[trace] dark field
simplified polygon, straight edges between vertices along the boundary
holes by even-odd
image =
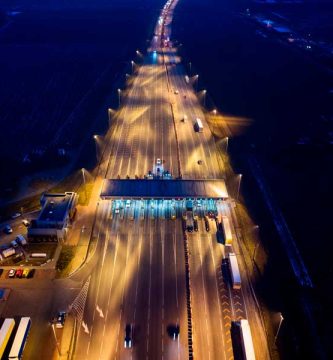
[[[96,1],[49,2],[30,1],[2,2],[0,9],[0,165],[7,172],[1,172],[0,184],[11,185],[23,175],[57,166],[61,166],[73,161],[81,147],[94,133],[104,131],[107,123],[107,106],[113,107],[117,104],[116,87],[123,85],[125,71],[130,72],[130,61],[135,57],[135,49],[146,47],[146,40],[151,34],[159,6],[160,1]],[[58,148],[64,148],[67,153],[64,157],[58,156]],[[98,117],[102,109],[106,109],[104,119]],[[94,143],[89,145],[94,151]]]
[[[333,282],[331,227],[332,208],[333,154],[332,136],[333,132],[333,95],[329,93],[333,86],[332,75],[307,53],[293,48],[273,37],[263,37],[258,34],[259,26],[240,15],[251,3],[220,2],[211,0],[204,3],[200,1],[182,1],[176,11],[174,36],[183,44],[183,57],[196,66],[192,73],[199,72],[199,88],[206,88],[212,99],[207,102],[210,109],[216,107],[223,113],[240,119],[230,125],[235,134],[228,143],[234,165],[239,173],[245,174],[243,185],[245,199],[264,235],[264,245],[271,254],[271,260],[274,264],[270,275],[276,279],[265,291],[266,298],[271,300],[272,311],[283,311],[288,319],[284,324],[283,334],[285,345],[280,347],[285,358],[306,358],[310,348],[307,341],[313,342],[311,338],[297,336],[305,329],[303,320],[292,311],[300,305],[293,302],[300,296],[295,289],[292,278],[281,255],[281,250],[277,244],[278,238],[272,231],[272,226],[262,198],[251,177],[252,173],[248,163],[248,156],[253,156],[259,161],[274,198],[283,213],[315,285],[309,296],[314,299],[311,306],[317,322],[319,338],[327,351],[328,357],[332,358],[330,339],[333,317],[332,307],[333,291],[329,285]],[[300,29],[312,29],[317,22],[316,18],[321,19],[321,29],[325,29],[321,34],[314,32],[318,37],[333,25],[326,14],[333,12],[332,4],[326,4],[321,8],[317,2],[313,7],[313,17],[309,10],[302,12],[302,4],[283,5],[261,6],[260,11],[269,15],[274,7],[274,11],[293,15],[293,21],[301,20]],[[274,292],[281,293],[282,301],[272,299]],[[302,18],[312,18],[312,23]],[[297,327],[296,322],[303,325]]]

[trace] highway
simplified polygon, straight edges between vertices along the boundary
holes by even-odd
[[[97,266],[93,268],[83,320],[89,331],[80,330],[74,359],[184,359],[189,358],[186,303],[184,237],[181,219],[185,203],[176,201],[177,219],[171,221],[168,202],[133,201],[129,207],[122,203],[119,214],[115,212],[115,205],[109,200],[104,200],[102,205],[105,210],[98,226],[99,244],[95,255],[98,259]],[[143,178],[156,167],[156,159],[162,159],[164,170],[169,170],[174,178],[193,179],[215,179],[224,177],[224,166],[202,110],[202,94],[198,96],[194,91],[191,83],[185,80],[186,71],[170,40],[173,11],[178,1],[169,1],[161,12],[150,47],[141,65],[136,67],[129,89],[119,91],[120,108],[113,120],[113,126],[108,149],[109,159],[105,162],[107,179]],[[222,273],[222,260],[224,256],[224,246],[217,243],[215,221],[210,220],[210,232],[205,231],[203,217],[207,212],[206,205],[196,209],[199,216],[199,231],[188,235],[193,337],[193,354],[195,359],[233,359],[233,350],[230,332],[231,320],[249,319],[255,341],[256,359],[269,359],[265,336],[249,286],[245,284],[244,289],[235,291]],[[133,347],[129,349],[124,348],[125,328],[128,323],[133,326]],[[217,203],[218,212],[232,218],[230,203],[226,201]],[[242,280],[247,284],[246,271],[236,243],[235,248],[242,271]],[[180,337],[174,341],[168,330],[174,325],[180,325]],[[201,133],[194,131],[195,118],[201,118],[204,129]],[[232,227],[235,240],[237,235],[233,225]]]
[[[185,359],[190,357],[188,338],[188,299],[186,295],[185,239],[187,239],[190,282],[193,349],[194,359],[234,359],[230,330],[232,320],[247,318],[250,324],[257,359],[268,359],[269,355],[264,331],[247,277],[241,249],[238,245],[235,216],[232,200],[215,202],[206,200],[194,205],[198,218],[198,230],[185,236],[182,221],[185,205],[185,201],[137,200],[127,205],[124,201],[117,205],[115,200],[101,200],[96,197],[88,207],[98,210],[93,231],[97,246],[85,265],[67,279],[54,281],[50,279],[32,281],[25,283],[21,280],[12,280],[11,284],[16,284],[13,300],[2,314],[6,316],[16,315],[21,299],[28,302],[27,308],[31,309],[40,298],[46,299],[41,309],[34,309],[37,320],[33,324],[24,359],[36,359],[40,354],[49,359],[52,347],[47,344],[40,353],[37,338],[50,339],[52,335],[48,320],[59,308],[68,309],[84,284],[89,284],[77,314],[82,323],[79,329],[73,358],[78,360],[139,359]],[[140,65],[133,66],[134,72],[130,79],[130,86],[124,90],[119,89],[119,109],[111,120],[112,125],[106,137],[107,143],[100,166],[97,187],[101,187],[102,179],[145,178],[150,171],[156,172],[157,158],[162,160],[160,167],[171,172],[172,178],[193,179],[221,179],[225,176],[223,163],[214,139],[206,121],[202,103],[204,94],[196,94],[190,81],[185,80],[186,71],[170,39],[173,13],[178,1],[169,0],[161,11],[150,46]],[[204,217],[211,208],[230,219],[235,249],[242,275],[242,289],[234,290],[222,270],[222,260],[225,256],[225,247],[216,241],[216,220],[209,219],[210,231],[205,230]],[[132,327],[132,348],[124,348],[125,328],[129,323]],[[195,118],[201,118],[204,132],[196,132],[194,126]],[[179,326],[179,338],[172,331]],[[173,210],[176,216],[175,220],[170,217]],[[10,280],[4,280],[3,285],[9,284]]]

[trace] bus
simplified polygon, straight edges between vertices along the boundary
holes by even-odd
[[[232,236],[231,229],[228,217],[226,216],[222,216],[222,221],[224,236],[225,240],[225,244],[232,244]]]
[[[0,359],[2,359],[3,354],[6,348],[10,337],[13,331],[15,324],[15,320],[12,318],[6,318],[3,323],[0,330]]]
[[[27,338],[31,325],[31,318],[29,317],[22,317],[19,324],[14,340],[13,344],[10,351],[8,359],[18,360],[22,358],[23,351],[26,343]]]
[[[240,289],[241,287],[241,281],[239,269],[236,256],[234,253],[229,253],[228,255],[230,272],[231,276],[232,285],[233,289]]]
[[[195,128],[197,132],[203,132],[203,126],[202,122],[200,118],[196,118],[195,123]]]
[[[237,327],[239,328],[240,332],[241,343],[242,349],[242,355],[243,355],[242,359],[247,360],[255,360],[255,354],[253,344],[250,327],[247,319],[242,319],[239,321],[234,321],[233,324]]]

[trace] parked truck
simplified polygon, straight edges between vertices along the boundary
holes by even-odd
[[[223,229],[225,244],[232,244],[233,238],[232,240],[232,236],[230,224],[229,220],[227,216],[222,216],[222,221]]]
[[[2,251],[2,256],[5,258],[7,258],[15,254],[16,251],[15,250],[13,247],[10,247]]]
[[[237,259],[235,253],[229,253],[228,256],[229,262],[229,266],[231,278],[232,285],[233,289],[240,289],[241,287],[241,281],[239,269]]]

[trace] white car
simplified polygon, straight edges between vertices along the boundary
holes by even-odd
[[[175,89],[174,94],[179,94],[179,92],[180,91],[176,90]]]
[[[156,163],[156,165],[161,165],[162,164],[162,160],[159,158],[157,158]]]
[[[129,208],[131,204],[131,200],[126,200],[126,205],[124,205],[128,208]]]

